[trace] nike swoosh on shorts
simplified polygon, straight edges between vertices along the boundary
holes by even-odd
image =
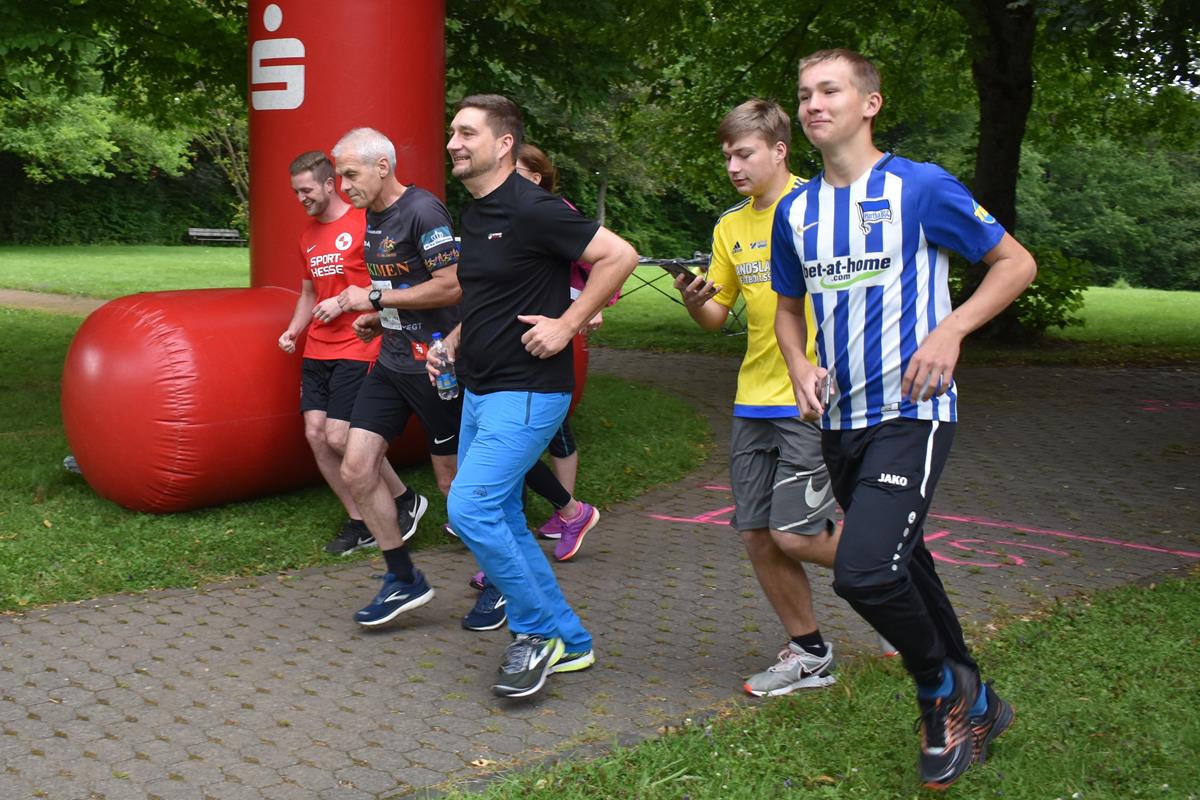
[[[805,489],[805,502],[812,508],[818,508],[823,502],[830,489],[830,484],[826,484],[820,492],[813,492],[813,486],[812,479],[810,476]]]

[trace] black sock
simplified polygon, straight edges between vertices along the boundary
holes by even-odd
[[[821,657],[825,656],[828,652],[828,648],[821,635],[819,628],[811,633],[799,636],[795,636],[791,638],[792,642],[801,647],[811,654]]]
[[[403,503],[411,503],[415,491],[410,487],[406,485],[405,491],[395,497],[395,502],[399,505]]]
[[[402,545],[401,547],[382,551],[389,572],[393,574],[398,580],[404,583],[410,583],[415,579],[414,566],[406,547]]]

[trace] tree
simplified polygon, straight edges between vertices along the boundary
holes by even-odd
[[[976,152],[973,192],[994,217],[1011,232],[1017,230],[1017,188],[1022,144],[1034,94],[1035,46],[1068,42],[1072,53],[1089,67],[1111,69],[1142,90],[1163,89],[1178,81],[1200,86],[1195,67],[1200,51],[1200,9],[1185,0],[1143,0],[1072,2],[1065,0],[956,0],[954,6],[966,23],[973,78],[979,95],[979,137]],[[986,329],[993,336],[1021,336],[1018,307],[1014,306],[999,315]],[[977,264],[968,268],[961,292],[968,296],[982,280],[987,268]]]
[[[196,141],[226,173],[245,208],[245,72],[243,59],[229,57],[244,52],[246,39],[246,5],[244,0],[206,0],[179,4],[170,0],[21,0],[0,5],[0,148],[22,157],[27,175],[36,180],[128,174],[145,178],[158,171],[177,176],[190,164],[192,144]]]
[[[231,87],[238,96],[244,96],[246,76],[243,59],[229,55],[244,53],[246,42],[246,0],[199,0],[181,3],[170,0],[18,0],[0,5],[0,99],[26,96],[39,90],[29,82],[31,66],[73,94],[100,75],[100,93],[116,98],[120,110],[145,118],[176,123],[199,120],[205,112],[205,93],[198,85]]]
[[[25,65],[23,78],[26,85],[37,85],[39,90],[0,100],[0,150],[15,154],[22,159],[25,174],[32,180],[43,183],[66,178],[111,177],[115,174],[125,174],[144,179],[160,172],[175,176],[182,174],[188,166],[191,135],[185,128],[175,125],[158,125],[120,111],[114,98],[101,93],[99,76],[92,76],[91,87],[74,94],[33,65]]]
[[[882,147],[917,160],[934,160],[966,178],[983,205],[1022,238],[1028,223],[1044,268],[1027,307],[1040,304],[1032,329],[1068,305],[1082,258],[1148,261],[1111,245],[1090,248],[1049,215],[1062,213],[1063,205],[1029,198],[1058,199],[1077,176],[1068,166],[1084,163],[1110,170],[1112,153],[1124,150],[1153,164],[1189,165],[1200,135],[1200,107],[1195,90],[1200,4],[1183,0],[914,0],[901,13],[883,14],[877,5],[798,0],[788,4],[707,0],[645,0],[632,4],[608,0],[447,0],[447,98],[451,105],[468,92],[500,92],[515,98],[525,111],[528,137],[552,154],[566,178],[565,191],[588,213],[600,213],[648,249],[705,247],[713,216],[736,199],[726,181],[713,131],[726,110],[753,95],[775,99],[794,109],[796,61],[813,50],[841,46],[860,50],[881,65],[887,99],[875,136]],[[67,108],[89,93],[108,99],[110,112],[166,132],[181,125],[198,134],[237,185],[244,161],[239,137],[246,77],[239,54],[245,48],[245,0],[17,0],[0,8],[0,113],[50,122],[55,103]],[[802,175],[814,175],[820,160],[797,130],[793,140],[793,168]],[[1107,147],[1104,159],[1071,159],[1070,146]],[[995,326],[1003,333],[1021,333],[1020,310]],[[1088,204],[1111,190],[1080,182]],[[982,272],[966,271],[962,294],[972,291]],[[36,142],[10,139],[6,146],[34,153]],[[80,112],[77,123],[99,131],[99,122]],[[1037,155],[1036,169],[1022,167],[1022,152]],[[464,199],[456,181],[449,181],[453,204]],[[1130,235],[1124,242],[1148,249],[1145,237]],[[99,149],[86,166],[106,163]],[[114,138],[94,137],[97,149]]]

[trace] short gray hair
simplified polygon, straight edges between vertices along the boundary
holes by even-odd
[[[387,160],[391,172],[394,176],[396,172],[396,160],[395,147],[388,137],[377,130],[367,127],[359,127],[351,130],[344,134],[331,151],[335,159],[339,158],[348,152],[355,153],[362,163],[373,163],[382,157]]]

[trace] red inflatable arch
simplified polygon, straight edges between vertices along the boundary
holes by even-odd
[[[291,315],[301,277],[295,242],[306,219],[290,191],[286,168],[294,156],[308,149],[329,149],[348,128],[366,125],[385,131],[396,145],[400,179],[444,192],[444,4],[439,0],[360,0],[354,3],[329,3],[322,0],[251,0],[249,7],[251,289],[219,289],[138,294],[114,300],[90,315],[75,336],[63,368],[62,410],[67,438],[85,478],[97,493],[124,506],[147,512],[172,512],[261,496],[310,484],[320,479],[306,443],[298,407],[300,356],[283,354],[275,344]],[[402,465],[426,458],[424,439],[414,422],[391,449],[392,461]],[[579,398],[586,374],[587,352],[580,337],[575,345]],[[403,31],[404,48],[376,46]],[[361,69],[363,52],[369,53],[370,73]]]

